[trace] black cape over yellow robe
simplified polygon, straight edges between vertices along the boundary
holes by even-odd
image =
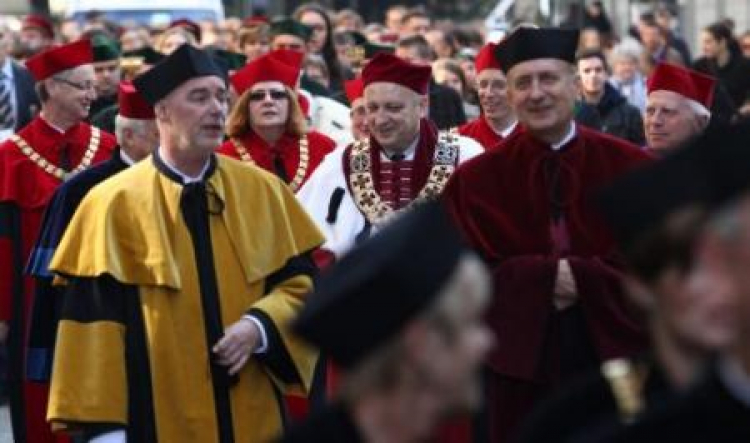
[[[152,160],[143,161],[94,188],[81,203],[49,266],[67,282],[53,368],[48,419],[57,427],[90,430],[126,427],[129,442],[265,442],[281,431],[282,418],[278,394],[308,390],[317,354],[288,333],[287,324],[300,308],[311,286],[315,268],[308,253],[322,242],[322,237],[283,182],[258,168],[215,155],[203,182],[183,185],[155,153]],[[215,363],[211,349],[227,327],[248,313],[263,323],[268,337],[269,350],[250,359],[236,378],[227,376],[226,368]]]

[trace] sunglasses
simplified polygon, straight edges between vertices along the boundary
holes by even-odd
[[[272,100],[279,101],[287,98],[287,95],[285,91],[277,90],[257,90],[259,91],[254,91],[249,94],[249,100],[255,102],[263,101],[268,94]]]

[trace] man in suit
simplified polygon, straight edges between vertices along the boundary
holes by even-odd
[[[10,56],[13,38],[11,30],[4,24],[0,24],[0,142],[27,125],[39,108],[39,102],[34,89],[34,80],[26,68],[13,60]]]

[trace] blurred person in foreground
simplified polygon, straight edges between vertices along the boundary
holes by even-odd
[[[480,400],[479,368],[481,360],[492,344],[492,336],[480,320],[490,296],[489,275],[479,259],[462,246],[459,235],[438,203],[432,202],[417,208],[348,254],[323,276],[318,288],[294,324],[294,330],[343,368],[341,393],[327,409],[313,416],[284,436],[282,442],[346,443],[369,442],[419,442],[429,438],[444,419],[476,409]]]

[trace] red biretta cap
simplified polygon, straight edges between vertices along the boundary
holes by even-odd
[[[65,45],[54,47],[33,56],[26,61],[26,66],[32,74],[37,82],[44,80],[57,73],[93,62],[93,52],[90,40],[86,39],[82,39]]]
[[[30,14],[23,19],[22,25],[22,29],[35,28],[40,30],[45,33],[48,38],[54,38],[54,28],[52,22],[48,18],[41,15],[35,14]]]
[[[365,88],[373,83],[381,82],[385,82],[397,84],[407,88],[421,95],[426,94],[432,74],[432,69],[428,66],[421,66],[410,63],[392,54],[380,52],[365,66],[362,72],[362,80]]]
[[[658,64],[647,82],[648,93],[659,90],[665,90],[674,92],[680,94],[701,104],[707,108],[711,108],[716,80],[712,77],[680,66],[664,63]]]
[[[488,43],[480,49],[477,55],[475,60],[475,64],[476,72],[479,73],[486,69],[494,69],[501,70],[501,66],[495,55],[497,44],[493,43]]]
[[[268,56],[297,70],[299,74],[302,69],[302,65],[304,57],[304,53],[299,51],[292,50],[286,49],[278,49],[268,53]]]
[[[237,71],[230,77],[230,81],[236,92],[240,95],[257,83],[267,81],[278,81],[292,89],[296,89],[297,82],[300,70],[282,62],[281,62],[270,53],[253,60],[241,69]]]
[[[118,100],[119,108],[119,114],[123,117],[134,119],[150,120],[155,119],[154,108],[143,97],[130,82],[121,82],[119,86]]]
[[[199,24],[189,19],[181,18],[182,19],[173,20],[168,26],[168,28],[180,27],[186,30],[193,35],[197,42],[200,43],[201,41],[202,33],[201,28]]]
[[[352,104],[363,96],[364,85],[361,77],[358,77],[352,80],[348,80],[344,82],[344,86],[345,92],[350,104]]]

